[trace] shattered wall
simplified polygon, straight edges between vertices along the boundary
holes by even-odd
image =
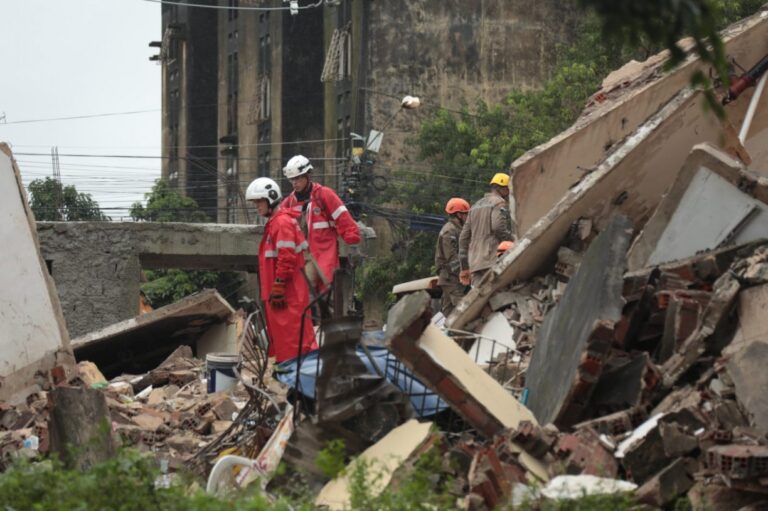
[[[675,96],[619,143],[613,145],[598,164],[585,170],[585,174],[575,184],[563,176],[550,188],[531,191],[533,195],[527,197],[528,203],[547,204],[559,187],[567,189],[557,203],[531,226],[521,229],[525,233],[513,249],[507,252],[486,275],[481,284],[467,295],[447,320],[453,328],[460,328],[479,314],[491,294],[513,281],[529,279],[552,257],[573,224],[580,219],[587,219],[599,232],[613,211],[628,215],[637,231],[641,229],[659,203],[664,193],[674,181],[693,147],[696,143],[709,142],[731,153],[743,154],[744,150],[735,137],[735,126],[740,125],[752,94],[746,93],[725,107],[726,120],[720,121],[705,105],[703,94],[682,85]],[[747,138],[748,143],[764,144],[768,130],[761,128],[768,120],[764,109],[757,111],[754,123],[756,127]],[[572,130],[568,130],[553,140],[554,157],[567,159],[578,143],[565,141]],[[600,137],[607,126],[604,118],[598,118],[582,127],[581,137]],[[768,29],[768,22],[761,19],[751,32],[744,44],[765,45],[765,40],[754,40]],[[675,75],[670,75],[669,80],[676,81]],[[538,148],[529,153],[536,156]],[[522,193],[516,188],[517,197]]]
[[[8,400],[12,395],[33,383],[35,373],[39,370],[46,372],[56,365],[73,361],[59,303],[38,248],[32,214],[28,208],[19,173],[12,161],[10,150],[4,144],[0,146],[0,209],[3,219],[0,223],[0,244],[4,247],[3,270],[0,275],[0,401]]]
[[[172,223],[42,222],[38,224],[41,250],[56,284],[70,334],[75,337],[134,316],[138,314],[140,274],[142,268],[175,268],[248,271],[255,272],[258,265],[258,247],[262,228],[258,226]]]
[[[572,127],[520,157],[511,165],[517,222],[521,233],[525,233],[576,183],[580,181],[623,140],[631,134],[655,112],[688,84],[690,75],[694,70],[702,67],[698,59],[692,57],[673,72],[665,74],[663,68],[665,57],[664,53],[649,59],[647,67],[634,65],[632,71],[619,70],[605,81],[603,89],[593,96],[591,103]],[[727,56],[748,69],[768,53],[768,21],[759,13],[726,29],[723,33]],[[754,138],[765,136],[766,120],[757,120],[745,145],[749,149],[762,149],[767,146]],[[738,128],[743,118],[744,108],[739,108],[736,115],[729,113],[730,121]],[[745,92],[738,101],[743,104],[748,103],[754,89]],[[686,145],[679,148],[684,159],[692,146]]]

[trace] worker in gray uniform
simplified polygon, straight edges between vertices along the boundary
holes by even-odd
[[[470,209],[469,203],[461,198],[451,198],[446,204],[445,211],[450,217],[442,228],[438,236],[435,253],[435,263],[438,273],[438,285],[442,291],[441,311],[446,318],[463,297],[465,286],[459,280],[460,265],[459,256],[459,236]]]
[[[459,239],[459,256],[461,267],[460,282],[466,285],[475,285],[487,270],[493,266],[496,261],[497,246],[503,241],[514,240],[514,232],[511,217],[508,210],[509,184],[509,175],[505,173],[496,173],[490,182],[491,190],[472,206],[462,229]]]

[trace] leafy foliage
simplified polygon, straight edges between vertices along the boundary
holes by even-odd
[[[30,207],[38,221],[109,221],[109,217],[102,213],[97,202],[88,193],[79,193],[73,185],[64,186],[59,182],[49,177],[33,180],[28,186],[30,197]]]
[[[145,270],[144,274],[147,281],[141,285],[141,290],[151,305],[155,308],[167,305],[206,288],[216,288],[226,299],[230,299],[240,288],[242,280],[236,272],[216,272],[193,270],[161,269],[159,270]],[[146,206],[137,201],[131,208],[130,213],[133,219],[138,221],[199,223],[209,221],[208,217],[198,206],[194,199],[183,196],[171,188],[166,180],[157,180],[151,192],[145,194]]]
[[[154,482],[159,473],[155,459],[127,449],[114,459],[97,465],[85,473],[67,469],[56,460],[52,460],[37,464],[19,463],[0,476],[0,492],[4,509],[15,510],[54,511],[65,509],[76,510],[103,510],[142,511],[150,509],[157,511],[267,511],[310,510],[309,504],[292,503],[282,500],[271,502],[266,496],[256,493],[239,494],[230,498],[218,498],[182,485],[172,486],[168,489],[156,488]]]
[[[199,207],[194,199],[182,195],[172,189],[166,180],[158,179],[151,191],[145,194],[146,207],[139,202],[134,203],[130,209],[130,216],[137,221],[168,222],[180,222],[199,223],[211,221],[208,217]]]
[[[155,308],[172,303],[206,288],[216,288],[226,300],[238,290],[242,283],[242,279],[235,272],[216,272],[196,270],[162,269],[160,270],[145,270],[144,272],[147,282],[141,285],[141,290],[151,305]]]
[[[68,469],[56,458],[40,462],[17,461],[6,471],[0,474],[0,493],[4,510],[56,511],[60,510],[175,511],[312,511],[319,509],[312,504],[312,495],[308,491],[292,498],[282,494],[272,498],[260,492],[257,484],[246,490],[222,496],[213,496],[201,491],[199,484],[185,476],[177,477],[168,489],[156,484],[160,473],[158,461],[151,455],[131,449],[122,449],[114,459],[98,464],[83,472]],[[370,481],[377,478],[377,463],[358,463],[350,474],[350,494],[349,511],[424,511],[461,509],[459,496],[452,492],[461,491],[452,478],[438,447],[434,447],[411,464],[407,464],[395,473],[392,483],[376,497],[371,492]],[[630,495],[607,495],[560,501],[531,501],[515,508],[521,510],[568,511],[619,511],[643,508],[636,505]],[[288,481],[279,491],[291,492],[293,481]],[[674,509],[688,509],[687,502],[679,501]],[[344,458],[335,452],[337,461]]]
[[[341,439],[336,439],[329,442],[324,449],[319,452],[315,460],[315,464],[324,476],[330,478],[334,478],[340,474],[344,469],[346,465],[345,454],[346,456],[345,442]]]
[[[581,4],[595,10],[601,19],[604,33],[621,43],[636,45],[649,41],[663,45],[672,54],[668,65],[672,67],[682,62],[688,54],[678,41],[688,35],[693,39],[694,50],[703,62],[712,66],[723,84],[729,84],[728,66],[724,45],[718,31],[727,24],[756,11],[763,2],[752,0],[645,0],[641,2],[630,0],[580,0]],[[700,70],[694,73],[691,79],[692,86],[704,86],[709,104],[720,116],[725,114],[710,87],[710,79]]]

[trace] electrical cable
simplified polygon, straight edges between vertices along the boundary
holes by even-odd
[[[170,0],[142,0],[148,2],[179,6],[201,8],[207,8],[221,10],[254,11],[288,11],[294,9],[303,10],[320,7],[324,2],[324,0],[320,0],[316,3],[304,6],[300,6],[293,8],[289,6],[283,7],[254,7],[226,6],[206,4],[196,4],[187,2]]]
[[[152,109],[150,110],[141,110],[118,112],[114,112],[97,114],[73,116],[35,119],[31,119],[15,121],[9,121],[0,123],[0,127],[8,125],[12,125],[32,123],[54,121],[72,120],[119,116],[124,115],[130,115],[157,112],[162,111],[159,109]]]

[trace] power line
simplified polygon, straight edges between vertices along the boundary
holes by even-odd
[[[0,123],[0,126],[31,123],[42,122],[71,120],[118,116],[148,113],[161,111],[159,109],[153,109],[149,110],[141,110],[118,112],[114,112],[97,114],[73,116],[22,120]]]
[[[143,1],[168,5],[182,6],[186,7],[207,8],[221,10],[259,11],[286,11],[298,9],[299,10],[304,10],[322,6],[324,0],[320,0],[316,3],[304,6],[292,7],[255,7],[225,6],[206,4],[196,4],[187,2],[167,0],[143,0]]]
[[[186,148],[216,148],[225,145],[235,147],[261,147],[277,145],[293,145],[314,143],[335,142],[345,140],[349,140],[349,137],[341,138],[315,139],[273,142],[266,142],[250,144],[222,144],[224,143],[206,145],[148,146],[59,146],[60,148],[79,149],[104,148],[130,149],[134,148],[151,149],[156,148],[163,149]],[[28,147],[32,148],[41,147],[50,147],[47,145],[14,145],[14,147]]]
[[[71,153],[67,154],[59,154],[63,157],[84,158],[113,158],[128,159],[132,158],[139,159],[188,159],[190,158],[180,156],[176,157],[157,155],[142,155],[86,154],[78,154]],[[194,155],[193,158],[208,160],[228,160],[227,156],[208,156]],[[45,156],[50,157],[50,153],[30,152],[16,152],[15,155],[28,156]],[[336,157],[326,158],[322,157],[311,158],[316,161],[346,161],[348,158]],[[257,161],[261,158],[252,158],[238,157],[238,160],[253,161]],[[273,158],[268,161],[282,161],[279,159]]]

